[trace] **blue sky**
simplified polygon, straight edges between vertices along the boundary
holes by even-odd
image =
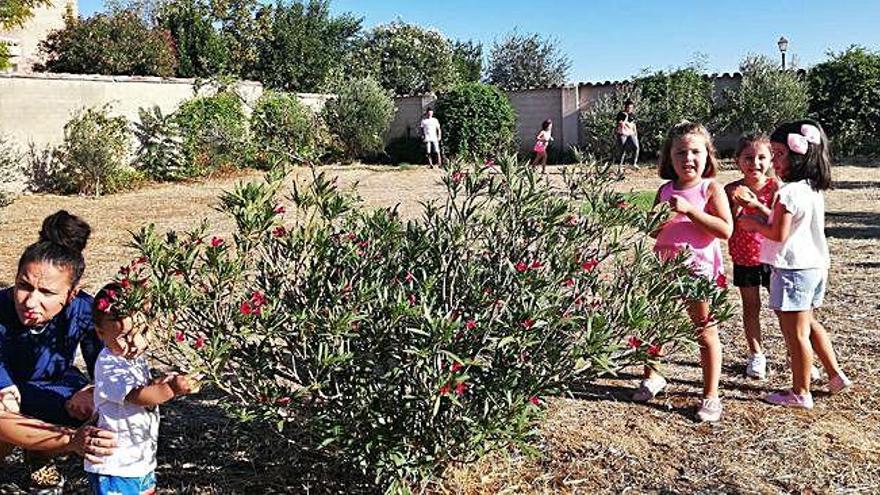
[[[707,70],[714,72],[735,72],[742,57],[748,53],[764,54],[779,59],[776,41],[783,35],[790,40],[788,60],[794,56],[802,67],[822,61],[828,50],[839,51],[855,43],[880,51],[880,0],[739,0],[689,1],[667,0],[557,0],[553,1],[491,0],[333,0],[331,6],[335,13],[350,12],[362,17],[367,28],[399,18],[407,22],[437,28],[451,38],[483,41],[485,54],[494,40],[513,29],[555,37],[572,62],[569,81],[596,81],[627,78],[645,68],[660,69],[685,65],[698,53],[705,55]],[[87,15],[103,9],[104,0],[79,0],[80,14]]]

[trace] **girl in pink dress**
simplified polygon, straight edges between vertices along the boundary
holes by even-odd
[[[661,177],[668,180],[658,190],[654,203],[667,202],[675,216],[663,224],[656,236],[655,252],[662,258],[668,259],[684,251],[689,253],[691,266],[695,275],[718,281],[719,285],[727,284],[723,274],[723,261],[719,239],[728,239],[732,233],[733,225],[730,209],[723,188],[713,180],[717,167],[715,149],[708,131],[700,124],[685,121],[675,126],[669,131],[660,156],[659,171]],[[716,324],[710,320],[711,309],[707,300],[687,302],[689,316],[697,328],[701,367],[703,374],[703,397],[697,416],[700,421],[719,421],[722,412],[718,389],[721,367],[721,347]],[[646,366],[644,378],[632,399],[647,402],[666,386],[666,380],[654,369]]]

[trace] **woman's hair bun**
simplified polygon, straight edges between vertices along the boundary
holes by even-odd
[[[82,252],[85,248],[91,233],[91,229],[88,223],[79,217],[71,214],[65,210],[60,210],[55,213],[45,218],[42,225],[39,235],[39,241],[45,241],[60,245],[77,252]]]

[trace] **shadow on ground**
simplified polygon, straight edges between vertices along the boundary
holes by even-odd
[[[866,212],[827,212],[826,219],[830,225],[825,226],[826,236],[833,238],[846,239],[875,239],[880,238],[880,213]]]
[[[159,444],[157,475],[160,492],[166,494],[251,494],[255,493],[364,494],[382,491],[350,466],[335,466],[329,459],[289,444],[273,432],[248,424],[240,424],[217,405],[217,394],[209,391],[193,397],[181,399],[163,407]],[[0,494],[25,494],[27,471],[21,459],[21,451],[16,451],[0,468]],[[89,494],[80,459],[70,455],[59,464],[67,480],[66,494]]]

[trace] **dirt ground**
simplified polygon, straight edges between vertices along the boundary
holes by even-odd
[[[880,342],[880,167],[838,166],[834,171],[836,188],[828,193],[826,227],[832,254],[830,288],[818,317],[830,332],[841,363],[856,384],[840,396],[827,396],[824,379],[814,385],[815,409],[810,412],[784,410],[761,403],[763,394],[788,385],[784,347],[774,316],[765,309],[762,319],[771,367],[769,380],[761,382],[744,378],[745,345],[738,318],[723,327],[724,365],[721,386],[725,410],[723,421],[713,426],[693,421],[693,409],[699,400],[700,372],[697,353],[674,355],[664,372],[670,383],[666,393],[645,406],[626,400],[637,382],[636,369],[616,378],[583,385],[572,397],[549,399],[547,417],[538,434],[539,457],[527,457],[517,451],[496,452],[475,464],[452,467],[429,491],[449,494],[543,493],[880,493],[880,403],[878,399]],[[280,466],[270,452],[290,448],[247,428],[230,437],[231,422],[209,394],[177,401],[164,407],[157,475],[164,493],[348,493],[363,490],[363,481],[325,466],[320,460],[302,457]],[[240,180],[258,179],[259,174],[250,172],[233,177],[188,184],[160,185],[99,199],[40,195],[22,197],[0,213],[0,287],[11,284],[20,251],[35,238],[42,218],[61,207],[82,216],[92,224],[95,233],[85,253],[88,265],[83,285],[93,291],[134,253],[127,245],[130,230],[153,221],[160,231],[187,228],[208,217],[220,235],[232,228],[213,207],[218,194]],[[398,169],[363,167],[326,167],[343,185],[359,181],[359,191],[369,206],[399,205],[404,216],[418,217],[419,201],[440,195],[439,172],[416,168]],[[0,493],[17,493],[24,471],[18,453],[0,466]],[[654,190],[660,182],[651,170],[630,173],[618,186],[621,190]],[[64,464],[73,493],[84,490],[77,460],[71,459]],[[727,170],[718,179],[724,183],[736,179],[738,174]],[[254,445],[262,455],[253,456]]]

